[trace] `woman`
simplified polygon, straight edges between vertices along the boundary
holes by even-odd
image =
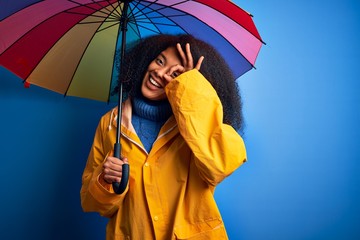
[[[231,71],[223,59],[211,46],[189,35],[172,36],[168,35],[158,35],[143,40],[127,53],[124,66],[119,81],[123,82],[127,99],[123,102],[121,136],[120,142],[122,147],[121,160],[112,156],[112,151],[116,136],[116,108],[104,115],[100,121],[82,178],[81,201],[84,211],[94,211],[109,218],[106,234],[107,239],[163,240],[174,239],[227,239],[225,228],[213,196],[216,185],[238,168],[246,159],[246,152],[242,137],[236,132],[242,129],[241,99]],[[120,182],[123,162],[130,164],[129,183],[124,193],[119,195],[114,193],[111,182]]]

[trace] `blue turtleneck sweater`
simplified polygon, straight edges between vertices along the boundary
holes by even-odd
[[[167,119],[171,116],[172,112],[170,104],[166,101],[150,101],[145,99],[139,98],[133,98],[132,103],[133,108],[132,123],[136,132],[148,153],[150,151],[153,144],[156,139],[161,128]]]

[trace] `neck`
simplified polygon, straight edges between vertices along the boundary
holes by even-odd
[[[152,101],[142,98],[137,97],[139,98],[133,98],[132,101],[133,109],[134,113],[141,117],[154,121],[164,121],[168,119],[171,116],[172,112],[171,106],[167,100],[161,101]]]

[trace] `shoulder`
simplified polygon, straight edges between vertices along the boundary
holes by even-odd
[[[99,119],[99,124],[98,124],[101,129],[111,129],[114,124],[113,122],[116,122],[117,114],[117,107],[114,107],[101,116],[100,121]]]

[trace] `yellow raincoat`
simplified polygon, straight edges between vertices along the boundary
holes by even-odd
[[[158,137],[149,153],[144,148],[131,123],[131,104],[129,100],[123,104],[122,129],[121,143],[122,147],[121,155],[128,158],[130,166],[130,173],[129,184],[124,193],[120,195],[114,194],[111,184],[106,184],[101,177],[103,163],[107,155],[112,151],[116,133],[116,109],[109,112],[101,118],[82,178],[81,203],[84,211],[94,211],[110,219],[107,226],[107,234],[106,239],[162,240],[181,239],[190,239],[194,240],[207,239],[219,240],[227,239],[225,228],[213,196],[215,186],[240,166],[246,159],[245,147],[242,139],[231,126],[223,123],[223,112],[221,103],[215,91],[207,80],[195,69],[182,74],[167,85],[165,89],[174,114],[172,115],[160,130]]]

